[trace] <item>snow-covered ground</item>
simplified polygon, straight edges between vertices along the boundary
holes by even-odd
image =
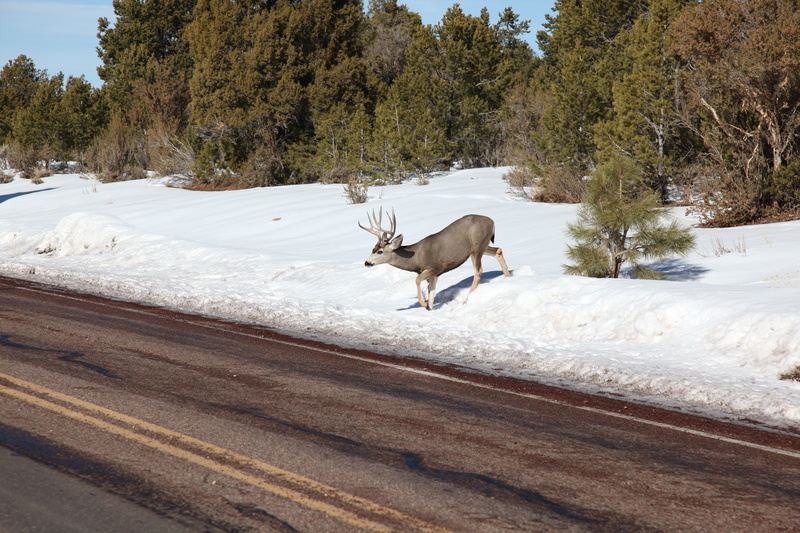
[[[528,203],[511,196],[501,174],[507,169],[477,169],[441,174],[424,187],[413,183],[371,188],[368,204],[347,205],[341,185],[304,185],[222,192],[195,192],[167,186],[166,179],[104,184],[75,175],[53,175],[37,186],[21,178],[0,186],[0,273],[88,292],[337,339],[343,343],[370,346],[385,352],[439,360],[489,372],[518,376],[590,391],[620,393],[629,398],[711,414],[800,427],[800,382],[779,379],[800,365],[800,222],[722,229],[694,229],[699,243],[695,253],[660,265],[669,273],[669,281],[592,279],[562,275],[566,247],[565,224],[575,219],[577,206]],[[418,306],[413,274],[384,265],[369,269],[363,265],[376,240],[356,224],[367,224],[367,211],[381,207],[397,211],[398,231],[409,245],[465,214],[480,212],[496,222],[496,245],[502,246],[513,277],[504,278],[495,259],[485,256],[483,282],[463,305],[472,278],[471,262],[440,277],[435,308],[431,313]],[[695,222],[676,208],[673,213],[688,224]]]

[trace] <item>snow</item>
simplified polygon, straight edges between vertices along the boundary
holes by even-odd
[[[689,257],[670,259],[661,265],[669,280],[595,279],[562,275],[566,246],[565,225],[576,218],[577,205],[527,203],[511,195],[502,177],[507,168],[452,171],[434,176],[428,185],[404,184],[371,188],[368,204],[347,205],[341,185],[312,184],[237,191],[197,192],[169,186],[167,178],[105,184],[75,174],[50,176],[40,186],[19,178],[0,186],[0,274],[112,297],[271,327],[400,356],[424,358],[486,372],[512,376],[714,416],[792,427],[800,426],[800,382],[779,379],[800,364],[800,221],[724,229],[693,229],[699,246]],[[513,277],[505,278],[494,258],[485,257],[482,283],[463,305],[473,276],[470,262],[440,278],[434,311],[426,311],[417,303],[414,274],[383,265],[368,269],[363,264],[376,239],[356,225],[367,223],[367,210],[394,207],[405,244],[413,243],[467,213],[481,213],[496,220],[496,245],[502,246]],[[674,216],[689,226],[697,222],[676,207]]]

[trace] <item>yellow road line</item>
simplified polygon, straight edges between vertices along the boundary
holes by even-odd
[[[212,453],[237,463],[257,469],[288,482],[328,497],[332,497],[366,512],[401,522],[405,526],[428,532],[442,532],[447,531],[395,510],[264,462],[153,424],[5,374],[0,373],[0,378],[16,385],[79,407],[175,440],[205,452]],[[219,462],[162,442],[88,415],[70,409],[26,393],[0,385],[0,392],[38,406],[127,438],[176,457],[192,462],[233,478],[240,480],[360,528],[371,531],[391,531],[387,527],[340,508],[312,498],[294,490],[276,485]]]

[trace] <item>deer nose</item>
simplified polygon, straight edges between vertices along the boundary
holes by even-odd
[[[364,263],[366,267],[370,267],[374,266],[373,264],[368,261],[364,261],[366,262]]]

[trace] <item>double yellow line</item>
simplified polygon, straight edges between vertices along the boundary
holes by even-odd
[[[392,531],[392,527],[378,521],[383,520],[405,530],[412,529],[427,532],[444,532],[445,530],[395,510],[264,462],[168,429],[5,374],[0,373],[0,379],[18,388],[12,388],[0,382],[0,392],[28,403],[93,426],[246,483],[364,530],[378,532]],[[170,439],[194,451],[168,444],[87,413],[101,414],[108,419],[139,428],[149,433]],[[259,472],[283,484],[279,484],[249,473],[245,469]],[[44,396],[70,406],[80,407],[84,412],[39,397]],[[218,459],[209,458],[199,453],[215,455]],[[38,394],[38,397],[19,389],[21,388]],[[228,466],[232,463],[239,467]]]

